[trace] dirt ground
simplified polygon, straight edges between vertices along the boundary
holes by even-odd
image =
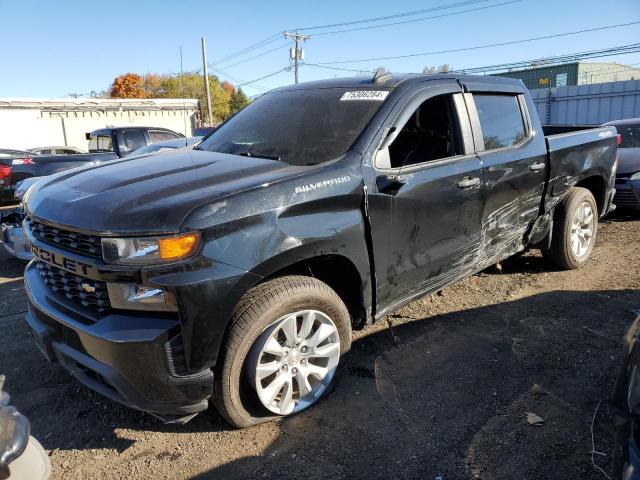
[[[612,447],[612,414],[607,400],[620,364],[622,337],[640,303],[640,219],[619,217],[602,223],[593,257],[581,271],[548,271],[538,253],[531,253],[505,261],[502,273],[492,270],[474,276],[435,295],[422,298],[390,317],[392,331],[384,321],[358,333],[329,394],[315,407],[289,419],[244,430],[233,430],[214,414],[201,415],[185,426],[164,425],[150,416],[120,406],[81,386],[60,367],[46,362],[32,342],[22,321],[25,305],[21,274],[24,265],[0,253],[0,370],[8,376],[7,388],[15,405],[30,418],[33,432],[50,454],[54,479],[267,478],[294,478],[545,479],[604,479],[591,465],[591,423],[598,401],[602,401],[594,426],[595,450],[608,453]],[[545,420],[542,426],[529,426],[526,412],[533,412]],[[596,455],[597,462],[607,471],[611,457]]]

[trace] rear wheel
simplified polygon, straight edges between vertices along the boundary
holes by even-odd
[[[342,300],[328,285],[314,278],[299,276],[287,276],[272,280],[251,289],[243,297],[232,314],[231,326],[221,359],[216,367],[214,401],[218,412],[233,426],[245,427],[301,411],[317,402],[328,389],[342,355],[350,348],[351,340],[350,316]]]
[[[594,198],[589,190],[579,187],[574,187],[567,196],[555,209],[553,231],[550,249],[543,251],[543,255],[556,266],[565,269],[575,269],[581,267],[589,258],[594,246],[597,232],[598,218],[598,209]]]

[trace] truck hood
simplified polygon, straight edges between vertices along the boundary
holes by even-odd
[[[620,148],[617,150],[618,154],[618,174],[632,174],[640,171],[640,148]]]
[[[195,150],[129,158],[69,173],[64,172],[51,176],[48,180],[39,182],[27,196],[26,209],[31,216],[55,224],[103,234],[147,235],[177,232],[184,219],[193,208],[222,197],[300,174],[304,171],[306,167],[297,167],[278,161]]]

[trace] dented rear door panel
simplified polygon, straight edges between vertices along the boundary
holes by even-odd
[[[468,105],[476,143],[477,153],[483,165],[483,177],[485,186],[482,219],[482,250],[477,267],[479,269],[501,260],[523,249],[525,235],[531,225],[539,216],[546,183],[547,167],[547,153],[543,133],[537,117],[529,113],[524,87],[507,89],[502,85],[489,85],[478,82],[464,83],[470,94],[465,95]],[[520,142],[512,146],[492,149],[490,145],[485,145],[482,130],[476,109],[475,95],[514,95],[522,115],[525,135]]]

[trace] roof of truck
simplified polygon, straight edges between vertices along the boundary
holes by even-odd
[[[522,85],[522,80],[503,77],[456,74],[387,74],[377,82],[374,82],[374,75],[367,76],[347,77],[320,80],[285,86],[275,89],[275,91],[280,91],[296,89],[325,88],[361,88],[372,87],[393,88],[397,87],[401,84],[413,82],[417,83],[429,79],[443,79],[458,80],[463,83],[466,81],[481,81],[484,83],[500,85]]]

